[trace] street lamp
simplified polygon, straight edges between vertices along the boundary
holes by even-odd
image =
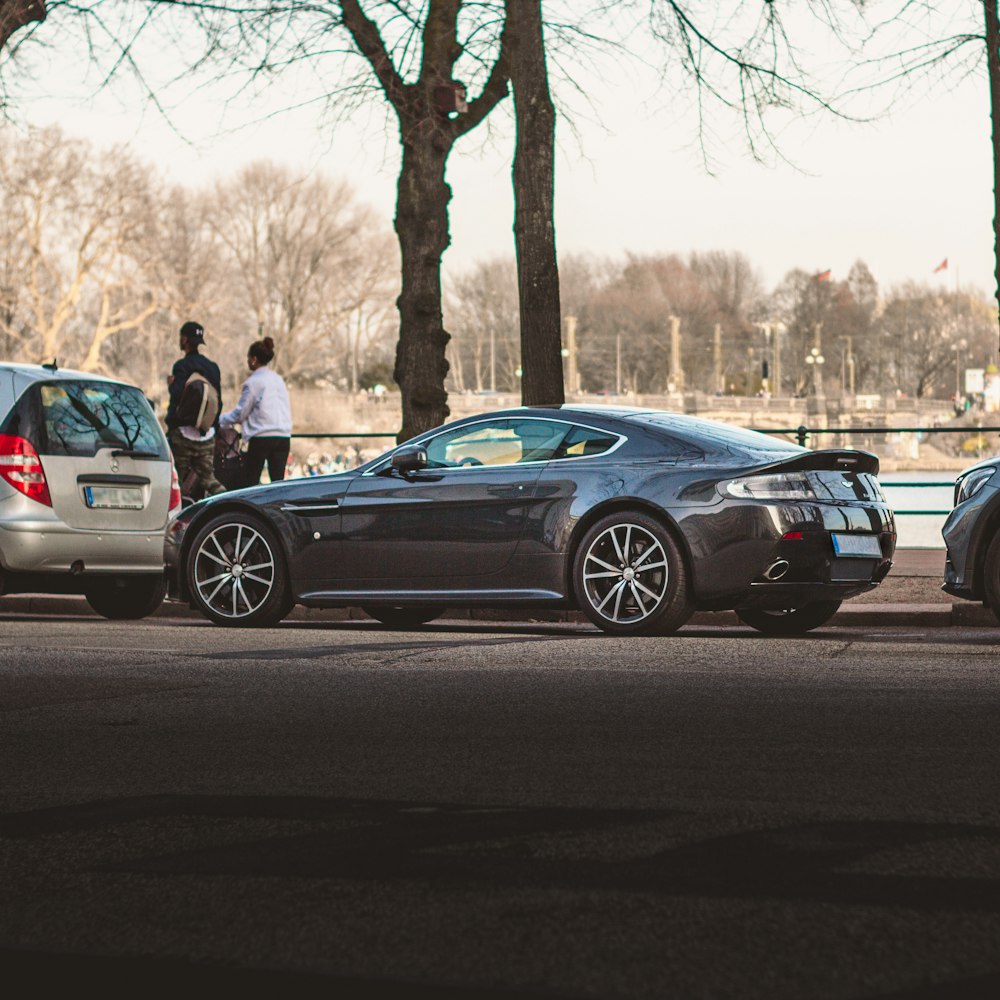
[[[819,396],[823,395],[821,376],[821,367],[825,362],[825,358],[820,352],[819,348],[814,347],[806,357],[804,362],[808,365],[812,366],[814,395]]]
[[[957,407],[960,398],[963,394],[961,387],[960,376],[960,361],[961,353],[964,352],[968,345],[966,339],[961,339],[954,344],[956,354],[955,357],[955,376],[956,380],[955,397],[955,403]]]

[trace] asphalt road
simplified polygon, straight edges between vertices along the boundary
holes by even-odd
[[[94,619],[0,616],[0,967],[42,989],[64,983],[122,990],[236,988],[330,997],[957,997],[1000,996],[1000,629],[829,628],[797,640],[770,640],[741,628],[686,628],[675,637],[620,641],[575,625],[447,624],[396,634],[367,623],[290,623],[267,631],[232,631],[178,618],[122,625]]]

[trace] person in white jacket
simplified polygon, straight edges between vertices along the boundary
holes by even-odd
[[[238,403],[234,408],[219,417],[221,427],[241,426],[242,436],[248,445],[244,460],[242,486],[258,485],[266,461],[270,480],[276,482],[284,478],[289,452],[292,427],[291,409],[287,388],[282,377],[268,367],[274,356],[274,340],[267,337],[252,343],[248,349],[247,364],[251,373],[244,383]]]

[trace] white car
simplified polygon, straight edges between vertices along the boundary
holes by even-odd
[[[164,599],[163,534],[170,515],[181,508],[181,495],[168,444],[148,400],[137,387],[101,376],[44,365],[0,364],[0,593],[83,593],[94,610],[107,618],[136,619],[152,613]]]

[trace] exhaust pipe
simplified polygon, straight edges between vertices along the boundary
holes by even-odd
[[[788,561],[783,559],[778,559],[764,570],[762,576],[769,581],[773,582],[781,579],[788,571],[790,567]]]

